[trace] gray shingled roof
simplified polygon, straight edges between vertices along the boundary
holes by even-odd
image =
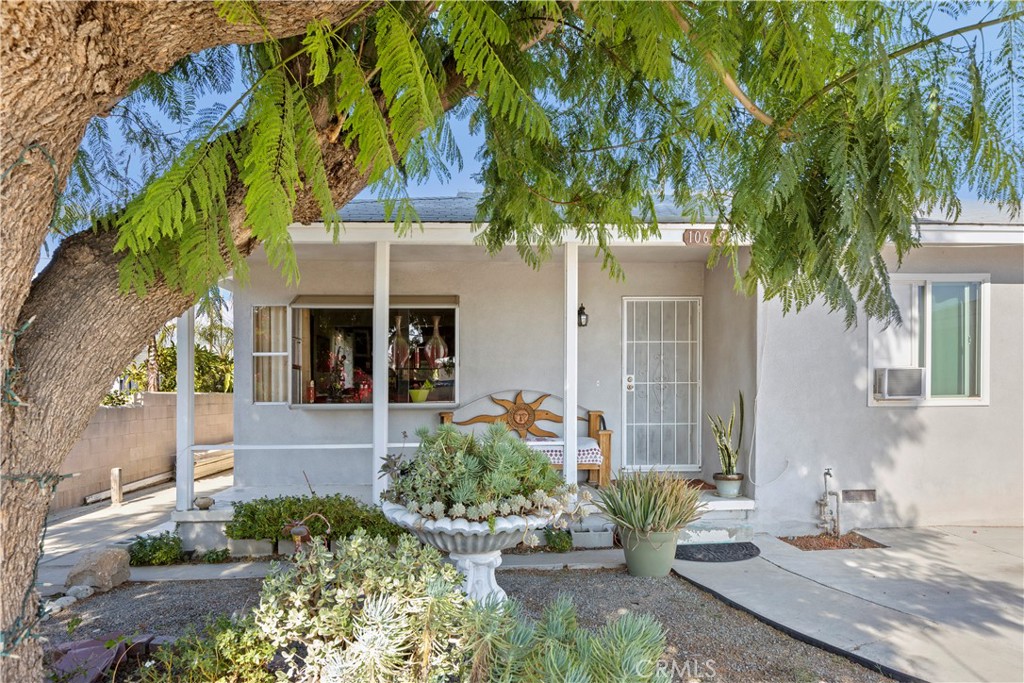
[[[428,223],[472,223],[476,216],[476,205],[482,195],[478,192],[459,192],[456,196],[413,198],[411,202],[421,221]],[[1021,225],[1021,216],[1011,220],[1008,213],[992,205],[969,200],[962,203],[962,212],[957,223],[965,224]],[[379,223],[386,222],[383,204],[377,200],[352,200],[339,211],[343,222],[358,222]],[[683,217],[670,200],[656,203],[656,215],[660,223],[683,223],[692,221]],[[920,217],[921,223],[939,224],[950,223],[944,216],[933,214]]]
[[[476,205],[482,195],[478,192],[460,192],[454,197],[435,197],[413,198],[411,202],[421,221],[428,223],[472,223],[476,216]],[[340,210],[340,216],[343,222],[385,222],[384,206],[379,200],[352,200]],[[657,215],[659,222],[685,222],[671,202],[663,202],[656,205]]]

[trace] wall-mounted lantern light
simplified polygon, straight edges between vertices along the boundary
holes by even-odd
[[[585,306],[581,304],[578,309],[578,327],[587,327],[589,320],[589,316],[586,311]]]

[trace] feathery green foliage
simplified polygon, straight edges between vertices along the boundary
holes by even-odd
[[[332,230],[338,229],[322,148],[333,143],[357,148],[355,164],[375,188],[400,232],[419,222],[406,195],[408,184],[462,162],[443,112],[453,106],[483,133],[479,242],[493,251],[513,244],[528,264],[537,266],[567,237],[594,247],[612,276],[625,276],[609,245],[614,236],[637,241],[658,233],[655,201],[672,201],[681,215],[718,224],[712,261],[727,259],[745,291],[779,299],[787,311],[821,300],[853,323],[859,310],[888,321],[898,320],[886,273],[917,244],[916,215],[933,211],[956,217],[962,187],[1016,215],[1024,192],[1024,80],[1019,51],[1024,38],[1024,8],[1019,1],[995,4],[977,27],[972,3],[749,2],[470,2],[451,0],[426,8],[417,3],[370,4],[342,25],[311,22],[304,36],[237,50],[221,48],[184,59],[166,74],[142,77],[131,97],[111,113],[128,148],[142,150],[139,174],[106,123],[92,123],[53,225],[61,234],[85,225],[118,230],[122,286],[143,293],[158,277],[185,291],[200,292],[230,268],[245,275],[237,244],[253,236],[290,280],[299,277],[287,231],[300,195],[311,192]],[[247,92],[230,107],[198,107],[202,95],[227,89],[240,66]],[[258,3],[220,2],[217,9],[226,20],[261,25]],[[929,26],[934,13],[945,13],[960,27],[938,37]],[[170,133],[154,121],[146,107],[158,109],[186,132]],[[229,212],[242,199],[244,220]]]

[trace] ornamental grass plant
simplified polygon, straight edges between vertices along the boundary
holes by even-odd
[[[595,502],[598,509],[619,527],[646,534],[678,531],[701,517],[705,506],[700,501],[700,489],[692,485],[685,479],[675,477],[670,472],[644,471],[620,472],[619,477],[608,487],[602,491]]]

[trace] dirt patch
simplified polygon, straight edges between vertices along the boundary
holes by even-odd
[[[779,539],[804,551],[826,550],[861,549],[887,548],[883,545],[854,532],[850,532],[839,536],[834,536],[826,534],[799,536],[783,536]]]

